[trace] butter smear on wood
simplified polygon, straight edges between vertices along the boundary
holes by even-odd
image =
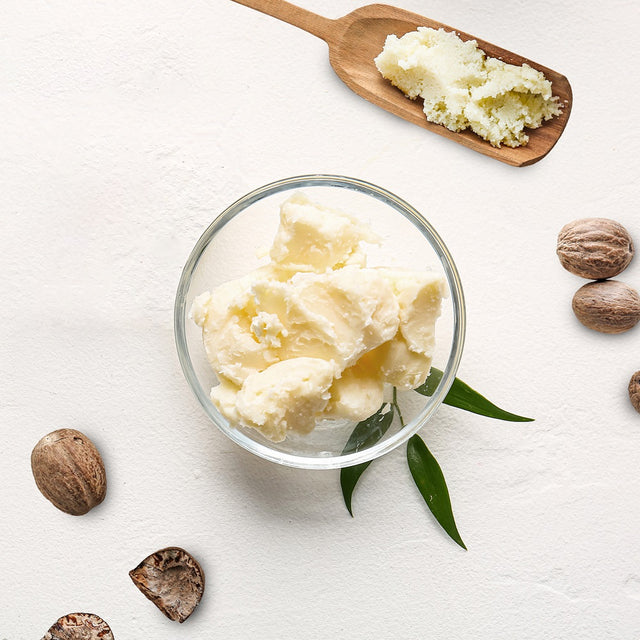
[[[275,443],[285,439],[288,432],[309,433],[320,420],[346,419],[360,422],[376,412],[382,404],[385,384],[411,390],[424,382],[429,372],[435,341],[435,326],[446,291],[444,277],[432,272],[368,266],[363,243],[379,244],[380,240],[365,224],[348,214],[313,203],[304,194],[296,193],[281,205],[279,226],[269,254],[270,263],[236,280],[226,282],[213,291],[201,294],[193,301],[191,316],[202,329],[207,357],[220,383],[211,390],[212,401],[233,426],[253,427]]]
[[[514,147],[525,145],[529,138],[523,129],[540,127],[543,122],[562,113],[557,98],[552,95],[552,86],[542,73],[525,64],[517,66],[487,56],[477,45],[475,40],[463,41],[454,33],[420,26],[417,31],[407,33],[400,38],[394,35],[388,35],[382,52],[375,58],[375,64],[382,75],[411,99],[422,97],[427,120],[442,125],[455,132],[469,128],[497,148],[503,145]]]

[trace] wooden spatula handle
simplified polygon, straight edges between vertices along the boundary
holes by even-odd
[[[297,6],[284,0],[233,0],[236,2],[269,15],[300,28],[328,42],[331,38],[335,21],[324,17]]]

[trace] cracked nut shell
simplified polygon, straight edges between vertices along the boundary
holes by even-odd
[[[557,254],[563,267],[572,273],[584,278],[596,280],[610,278],[619,274],[627,267],[634,255],[634,248],[632,240],[626,229],[616,221],[605,218],[586,218],[573,221],[564,226],[559,233],[557,243]]]
[[[586,327],[604,333],[615,334],[627,331],[634,327],[640,320],[640,296],[636,290],[624,283],[614,280],[607,280],[588,283],[581,287],[574,295],[572,305],[573,311],[580,322]]]
[[[629,383],[628,390],[630,400],[632,404],[636,411],[640,413],[640,371],[636,371],[631,378]]]
[[[103,501],[106,494],[106,476],[103,461],[97,449],[88,437],[75,429],[59,429],[43,437],[34,447],[31,457],[31,465],[34,478],[41,493],[59,509],[71,515],[83,515]]]
[[[201,599],[204,591],[205,581],[204,573],[195,559],[183,549],[178,547],[169,547],[160,550],[147,557],[134,569],[129,572],[131,579],[141,592],[157,606],[169,619],[182,623],[191,615]]]
[[[72,613],[58,619],[51,627],[41,640],[114,640],[114,637],[108,624],[101,618],[95,614],[85,613]]]

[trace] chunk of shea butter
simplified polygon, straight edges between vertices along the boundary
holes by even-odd
[[[379,371],[366,365],[364,355],[357,364],[344,370],[340,378],[336,379],[330,389],[330,400],[321,417],[328,419],[340,418],[355,421],[360,421],[374,414],[382,405],[384,398],[384,381],[379,375]]]
[[[440,314],[442,298],[446,296],[445,283],[441,276],[432,272],[416,272],[411,270],[381,268],[377,270],[391,286],[399,306],[399,331],[411,351],[432,357],[435,344],[435,323]]]
[[[343,369],[356,363],[362,354],[390,339],[396,334],[399,324],[399,305],[388,282],[374,269],[361,268],[350,266],[323,274],[298,274],[292,278],[291,283],[298,291],[308,310],[321,319],[326,337],[324,357],[332,359]],[[308,342],[307,336],[303,333],[296,336],[297,348],[305,349]]]
[[[254,428],[273,441],[282,441],[289,432],[308,433],[319,420],[344,419],[359,421],[367,418],[381,406],[386,382],[407,389],[422,383],[428,374],[433,350],[435,324],[445,290],[443,277],[422,271],[367,267],[362,243],[380,241],[368,227],[352,216],[313,203],[300,193],[282,203],[279,227],[270,254],[272,262],[238,279],[223,284],[213,291],[203,293],[194,300],[190,316],[202,327],[206,354],[220,384],[211,389],[211,399],[232,425]]]
[[[417,272],[408,270],[380,268],[379,271],[391,285],[399,305],[399,329],[393,339],[384,343],[364,356],[361,361],[369,369],[377,370],[384,381],[400,389],[414,389],[425,381],[430,370],[435,344],[435,324],[441,312],[441,300],[446,294],[444,281],[439,275],[429,272]]]
[[[423,97],[423,108],[428,121],[442,125],[455,132],[468,128],[495,146],[503,145],[514,147],[526,144],[529,138],[523,129],[540,127],[542,122],[562,113],[557,98],[552,95],[552,86],[542,73],[525,64],[521,66],[511,65],[487,56],[477,45],[475,40],[463,41],[453,32],[419,26],[417,31],[408,33],[399,38],[394,35],[388,36],[382,51],[375,59],[375,64],[382,75],[412,99]]]
[[[305,357],[295,357],[275,363],[263,371],[249,376],[243,385],[237,391],[231,405],[231,398],[220,397],[225,393],[230,394],[228,385],[221,393],[217,391],[222,385],[213,388],[211,396],[213,400],[223,412],[227,408],[227,417],[232,416],[237,424],[256,429],[269,439],[275,442],[284,440],[289,430],[307,434],[315,425],[315,421],[325,408],[330,398],[329,390],[334,380],[335,366],[332,362],[317,358]]]
[[[195,299],[191,309],[191,317],[203,328],[203,340],[208,360],[216,374],[224,377],[237,384],[241,384],[250,374],[261,370],[278,361],[273,344],[278,340],[278,335],[272,335],[271,340],[260,340],[255,332],[260,319],[259,313],[255,306],[251,289],[253,281],[249,276],[225,283],[211,293],[205,292]]]
[[[378,243],[380,239],[368,227],[349,214],[313,203],[303,193],[295,193],[280,208],[280,224],[270,252],[271,260],[280,267],[291,271],[310,272],[320,272],[352,264],[365,267],[366,257],[361,248],[361,242]]]
[[[264,342],[262,348],[269,351],[269,356],[281,360],[294,357],[308,356],[333,361],[342,369],[355,363],[362,354],[394,336],[399,326],[399,307],[390,285],[376,270],[351,266],[320,274],[312,273],[298,273],[285,282],[258,279],[250,286],[250,299],[243,313],[238,307],[229,307],[230,314],[224,326],[233,326],[234,358],[248,365],[244,370],[251,373],[256,342]],[[255,333],[256,325],[260,326],[260,318],[269,318],[271,329],[277,339],[277,347],[273,337],[268,344]],[[224,346],[218,342],[216,347],[220,349]],[[221,354],[213,355],[220,361]]]

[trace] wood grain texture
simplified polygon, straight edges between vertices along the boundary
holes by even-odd
[[[463,32],[415,13],[387,5],[377,4],[364,6],[336,20],[330,20],[307,11],[282,0],[234,0],[234,1],[295,25],[325,40],[329,47],[330,63],[341,80],[353,91],[370,102],[410,122],[478,152],[513,166],[531,165],[546,156],[556,143],[566,126],[572,107],[572,93],[570,84],[565,76],[524,57]],[[454,132],[441,125],[428,122],[423,111],[421,99],[411,100],[381,76],[374,63],[374,58],[381,52],[387,35],[394,34],[399,37],[410,31],[414,31],[420,26],[455,31],[462,40],[475,39],[482,50],[489,56],[498,58],[510,64],[521,65],[525,63],[540,71],[552,82],[553,92],[559,98],[563,113],[544,123],[539,129],[527,130],[530,139],[526,146],[497,148],[470,131]]]
[[[259,11],[300,28],[328,42],[333,39],[335,32],[335,28],[337,21],[329,19],[309,11],[284,0],[233,0],[237,3]]]

